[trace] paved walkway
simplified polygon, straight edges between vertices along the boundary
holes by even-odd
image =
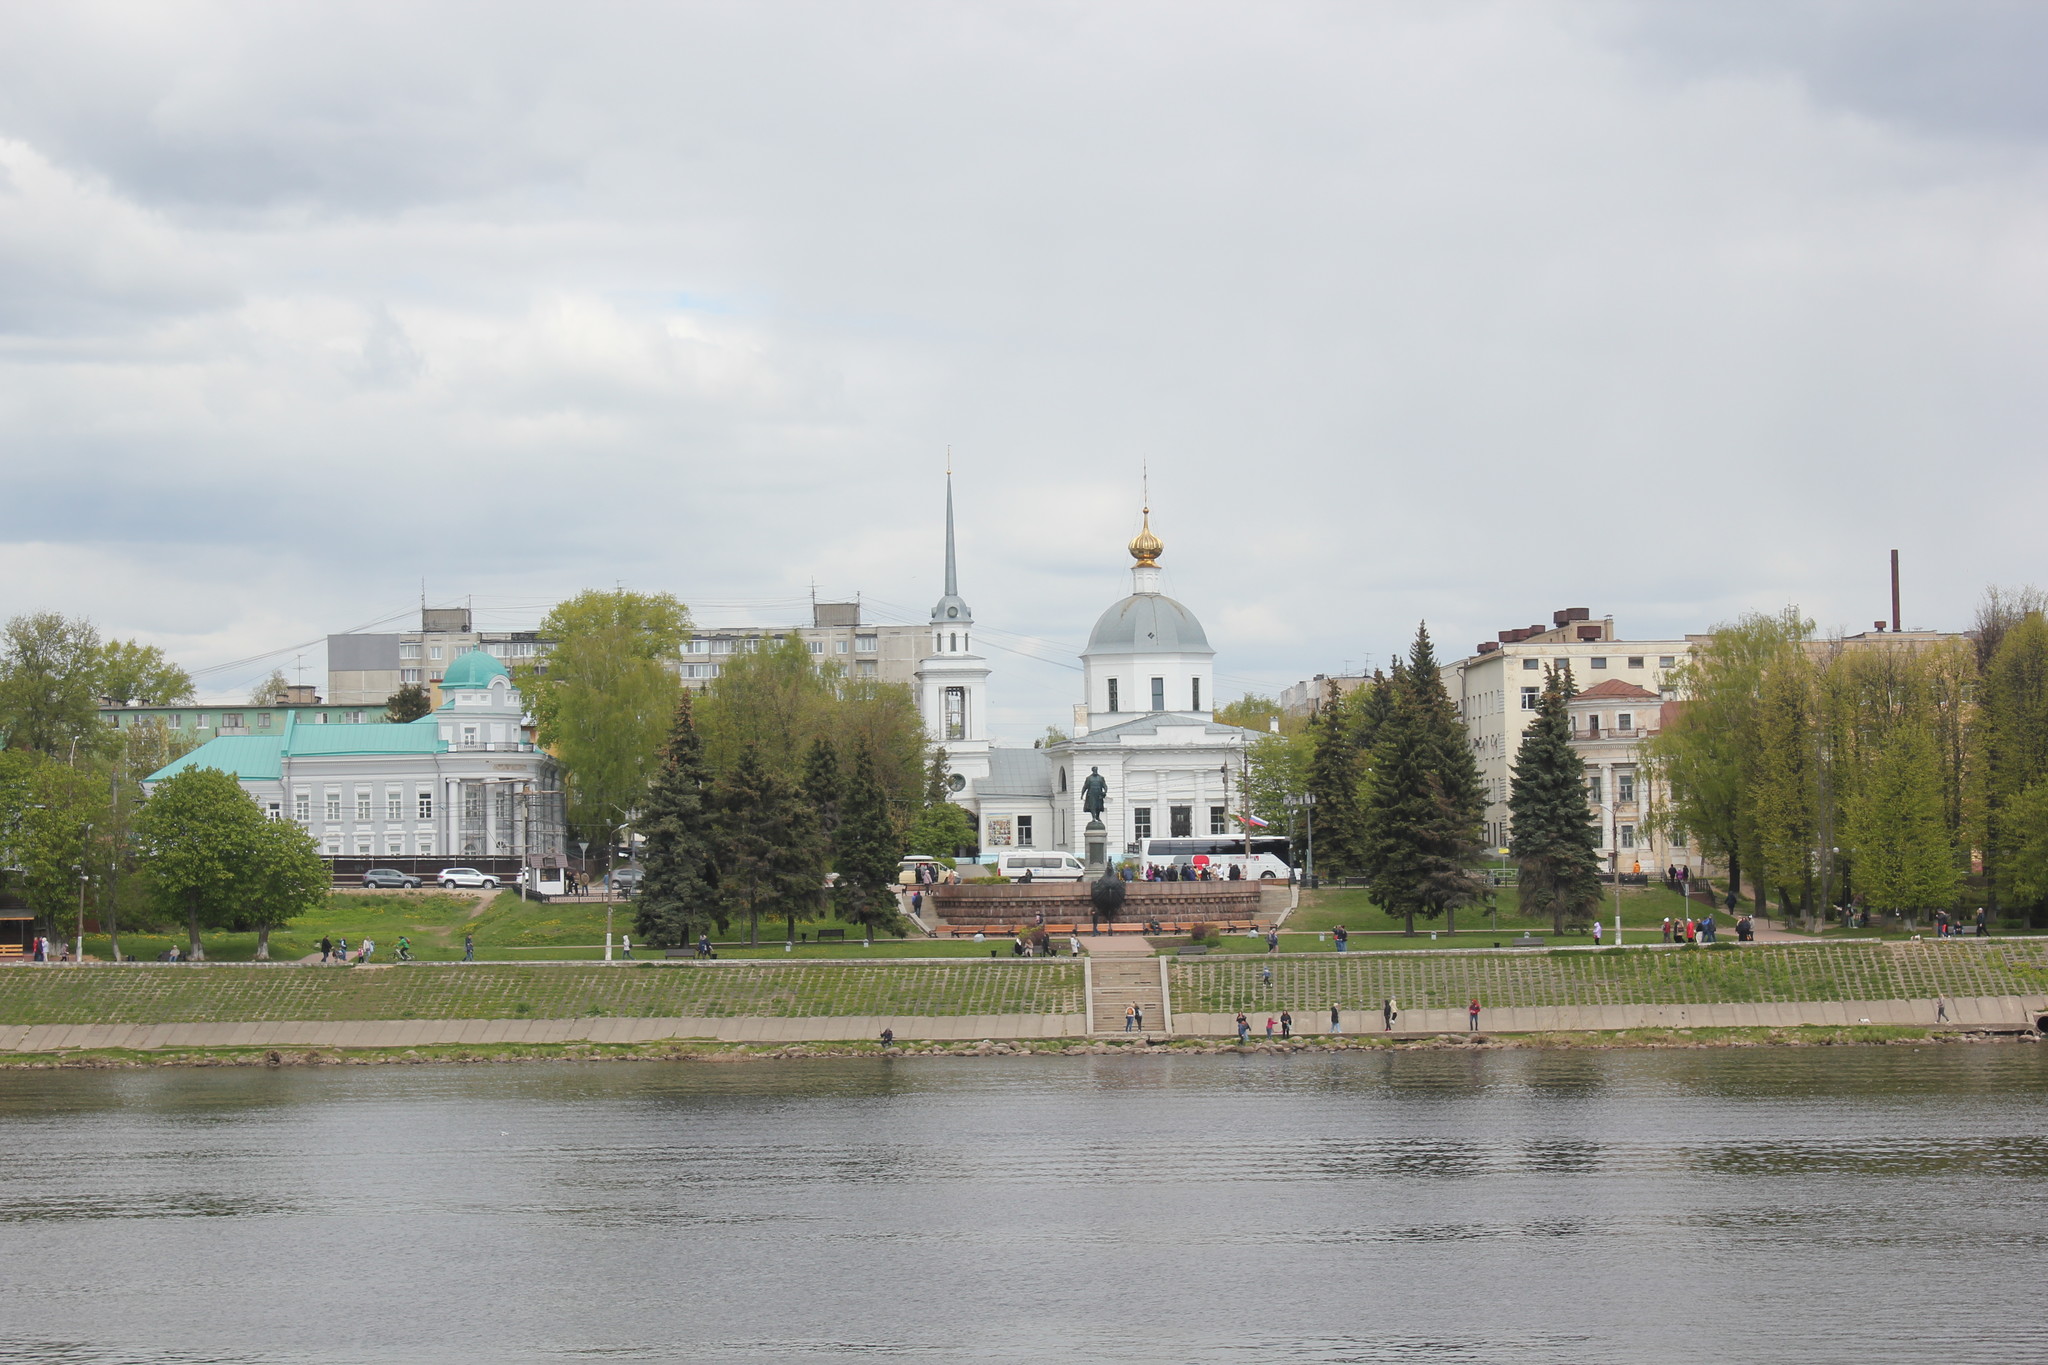
[[[875,1039],[885,1027],[903,1041],[954,1041],[1080,1038],[1089,1032],[1085,1015],[931,1016],[927,1017],[749,1018],[623,1018],[367,1021],[10,1026],[0,1030],[0,1051],[37,1053],[71,1049],[256,1048],[397,1048],[445,1045],[599,1043],[641,1043],[684,1038],[756,1043]],[[1932,999],[1865,1002],[1496,1009],[1482,1011],[1482,1031],[1503,1033],[1664,1028],[1846,1026],[1860,1023],[1935,1026],[1937,1009]],[[2048,1015],[2048,997],[1962,997],[1949,1001],[1949,1027],[2021,1029]],[[1466,1031],[1464,1010],[1405,1010],[1395,1034],[1425,1036]],[[1175,1036],[1226,1037],[1234,1033],[1232,1013],[1174,1014],[1172,1031]],[[1381,1032],[1379,1012],[1345,1010],[1342,1017],[1344,1034]],[[1300,1014],[1301,1032],[1313,1037],[1327,1032],[1325,1009]],[[1263,1036],[1264,1012],[1249,1011],[1256,1036]]]

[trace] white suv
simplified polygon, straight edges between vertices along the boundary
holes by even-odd
[[[471,889],[495,889],[499,884],[498,878],[467,867],[443,868],[437,878],[438,884],[444,889],[464,888]]]

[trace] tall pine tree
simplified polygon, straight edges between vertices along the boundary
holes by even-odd
[[[903,852],[868,750],[863,748],[856,752],[853,772],[845,788],[841,812],[833,841],[833,859],[837,875],[834,897],[841,920],[862,925],[871,944],[876,930],[895,928],[898,908],[893,886]]]
[[[1512,829],[1511,853],[1518,863],[1522,912],[1531,916],[1550,914],[1554,932],[1560,935],[1596,916],[1599,899],[1599,826],[1585,794],[1583,761],[1570,745],[1571,727],[1567,704],[1574,690],[1569,674],[1548,669],[1536,716],[1525,731],[1515,760],[1510,798]]]
[[[817,836],[826,852],[829,870],[845,787],[836,747],[828,740],[821,737],[813,742],[806,756],[801,788],[802,799],[809,805],[816,828]],[[817,893],[814,914],[822,917],[827,908],[827,889],[821,884]],[[793,921],[787,928],[793,940],[795,931]]]
[[[646,873],[637,902],[635,929],[644,942],[663,947],[684,946],[722,917],[701,747],[692,712],[692,693],[684,691],[645,802],[639,828],[644,838],[642,861]]]

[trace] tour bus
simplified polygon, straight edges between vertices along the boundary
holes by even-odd
[[[1270,878],[1284,880],[1290,876],[1290,843],[1287,838],[1254,836],[1249,840],[1249,857],[1246,838],[1217,835],[1204,837],[1152,838],[1140,842],[1140,866],[1163,868],[1178,863],[1184,877],[1189,867],[1211,867],[1217,877],[1227,878],[1232,865],[1241,868],[1240,876],[1249,879]]]

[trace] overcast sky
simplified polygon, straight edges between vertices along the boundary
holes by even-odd
[[[0,59],[0,614],[51,608],[160,643],[195,670],[301,644],[432,603],[473,601],[486,626],[531,625],[550,602],[591,585],[673,591],[710,623],[795,623],[810,597],[865,596],[874,620],[920,619],[940,592],[942,464],[952,446],[961,503],[961,588],[983,626],[991,651],[999,732],[1025,738],[1067,717],[1080,676],[1070,665],[1096,614],[1125,592],[1145,461],[1169,588],[1207,623],[1226,695],[1384,658],[1426,617],[1445,654],[1580,604],[1641,639],[1701,630],[1743,611],[1797,602],[1825,625],[1859,629],[1886,612],[1888,549],[1904,552],[1906,625],[1962,627],[1983,584],[2048,581],[2041,565],[2048,296],[2048,6],[2029,4],[1102,3],[18,5]],[[295,651],[201,679],[212,693],[240,689]]]

